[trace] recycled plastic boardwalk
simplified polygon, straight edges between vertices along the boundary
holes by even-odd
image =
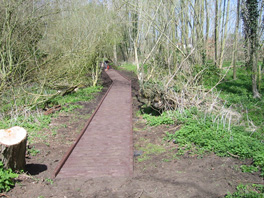
[[[112,80],[112,84],[105,96],[102,102],[96,111],[85,129],[73,149],[71,149],[56,169],[55,174],[57,178],[79,177],[94,178],[98,177],[127,176],[131,176],[133,172],[133,160],[132,125],[132,108],[131,85],[130,81],[123,77],[116,71],[112,69],[106,72]]]

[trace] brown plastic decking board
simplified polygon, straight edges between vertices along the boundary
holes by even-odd
[[[78,177],[85,177],[89,178],[113,176],[131,176],[133,172],[133,154],[132,131],[132,109],[131,86],[131,82],[114,70],[110,70],[106,72],[113,81],[112,85],[98,110],[97,110],[85,131],[65,162],[63,162],[61,167],[59,167],[57,178]]]

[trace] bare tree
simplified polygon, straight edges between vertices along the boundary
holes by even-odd
[[[36,1],[36,5],[29,0],[23,1],[11,1],[1,0],[0,3],[1,4],[0,11],[1,15],[0,22],[0,65],[1,63],[0,72],[0,93],[6,89],[9,86],[17,85],[20,82],[24,80],[29,76],[32,75],[31,71],[37,69],[36,62],[38,62],[40,57],[41,57],[41,53],[39,53],[37,44],[41,39],[43,34],[42,32],[44,25],[42,18],[44,14],[43,10],[45,6]]]
[[[205,50],[206,48],[205,55],[205,59],[207,59],[208,50],[209,46],[208,43],[209,45],[209,30],[210,26],[209,13],[208,6],[208,2],[207,0],[203,0],[205,1],[205,5],[206,19],[206,26],[205,41]]]
[[[217,15],[219,14],[218,7],[218,0],[215,0],[215,21],[214,34],[214,38],[215,42],[214,40],[215,48],[215,66],[218,67],[218,43],[219,35],[218,28],[219,30],[218,23],[219,21],[218,20],[219,16]]]
[[[226,9],[226,0],[224,0],[223,10],[222,23],[222,30],[223,30],[221,38],[221,43],[220,54],[218,67],[221,69],[223,64],[224,58],[225,46],[227,35],[227,29],[229,17],[230,0],[228,0],[227,7]]]
[[[236,24],[234,36],[235,37],[234,40],[234,45],[233,49],[232,58],[233,74],[233,79],[236,79],[236,61],[237,53],[238,37],[238,33],[240,18],[240,0],[237,0],[237,7],[236,20]]]

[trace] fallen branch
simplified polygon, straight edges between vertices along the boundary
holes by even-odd
[[[0,194],[0,197],[10,197],[4,194]]]
[[[241,158],[237,155],[235,155],[231,153],[228,151],[226,152],[231,156],[235,158]]]

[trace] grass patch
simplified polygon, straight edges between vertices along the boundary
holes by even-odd
[[[245,185],[241,184],[237,186],[237,190],[236,192],[232,194],[230,193],[226,196],[224,197],[229,198],[264,198],[264,185],[256,184]]]
[[[149,143],[148,142],[145,146],[138,148],[143,151],[143,155],[141,155],[141,156],[137,158],[139,162],[142,162],[146,160],[151,159],[149,158],[153,155],[157,155],[165,152],[166,151],[164,147],[160,145]]]
[[[137,74],[137,69],[136,65],[134,65],[130,63],[126,63],[122,64],[119,68],[119,69],[133,72],[133,73]]]
[[[28,149],[29,152],[31,156],[35,156],[40,153],[40,150],[36,149],[35,148],[35,147],[30,148],[32,149]]]
[[[89,87],[81,89],[79,89],[75,92],[74,93],[63,96],[58,96],[50,100],[49,103],[53,105],[55,104],[59,104],[63,106],[63,105],[71,103],[75,103],[81,101],[89,101],[93,99],[94,99],[94,93],[97,93],[101,91],[103,87],[101,86],[95,86],[93,87]],[[77,108],[79,108],[78,106]]]
[[[129,71],[133,72],[133,73],[137,74],[137,66],[131,63],[125,63],[121,65],[118,69]],[[145,64],[144,66],[143,64],[144,73],[147,73],[148,71],[148,67],[150,67],[149,65]]]

